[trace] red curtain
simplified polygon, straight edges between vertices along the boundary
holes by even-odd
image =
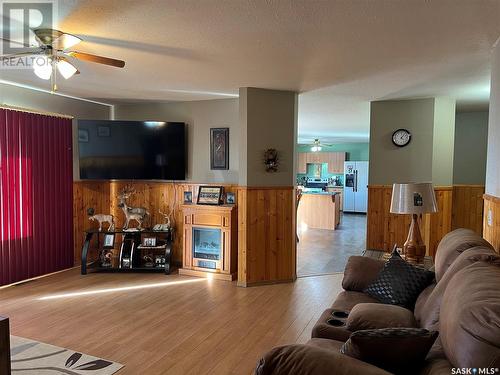
[[[7,284],[74,266],[73,265],[72,200],[72,121],[67,119],[0,108],[0,285]]]

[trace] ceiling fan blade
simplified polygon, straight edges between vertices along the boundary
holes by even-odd
[[[26,48],[30,48],[37,47],[28,44],[24,44],[26,43],[11,40],[0,37],[0,40],[6,42],[15,44],[26,47]]]
[[[34,51],[25,51],[12,54],[2,55],[0,55],[0,58],[3,59],[7,59],[23,56],[36,55],[43,51],[40,49],[38,49]]]
[[[73,51],[67,51],[69,52],[64,52],[68,55],[77,59],[108,65],[116,67],[122,68],[125,66],[125,62],[121,60],[114,59],[100,56],[81,52]]]

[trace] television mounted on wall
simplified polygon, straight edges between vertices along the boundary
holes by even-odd
[[[78,120],[78,145],[80,178],[96,180],[110,179],[123,180],[186,180],[186,124],[179,122],[144,121]]]

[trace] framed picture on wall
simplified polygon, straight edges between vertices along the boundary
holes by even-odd
[[[211,170],[229,170],[229,128],[210,128],[210,166]]]

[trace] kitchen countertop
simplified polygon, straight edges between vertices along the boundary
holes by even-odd
[[[303,191],[302,194],[315,195],[332,195],[341,194],[338,192],[307,192]]]

